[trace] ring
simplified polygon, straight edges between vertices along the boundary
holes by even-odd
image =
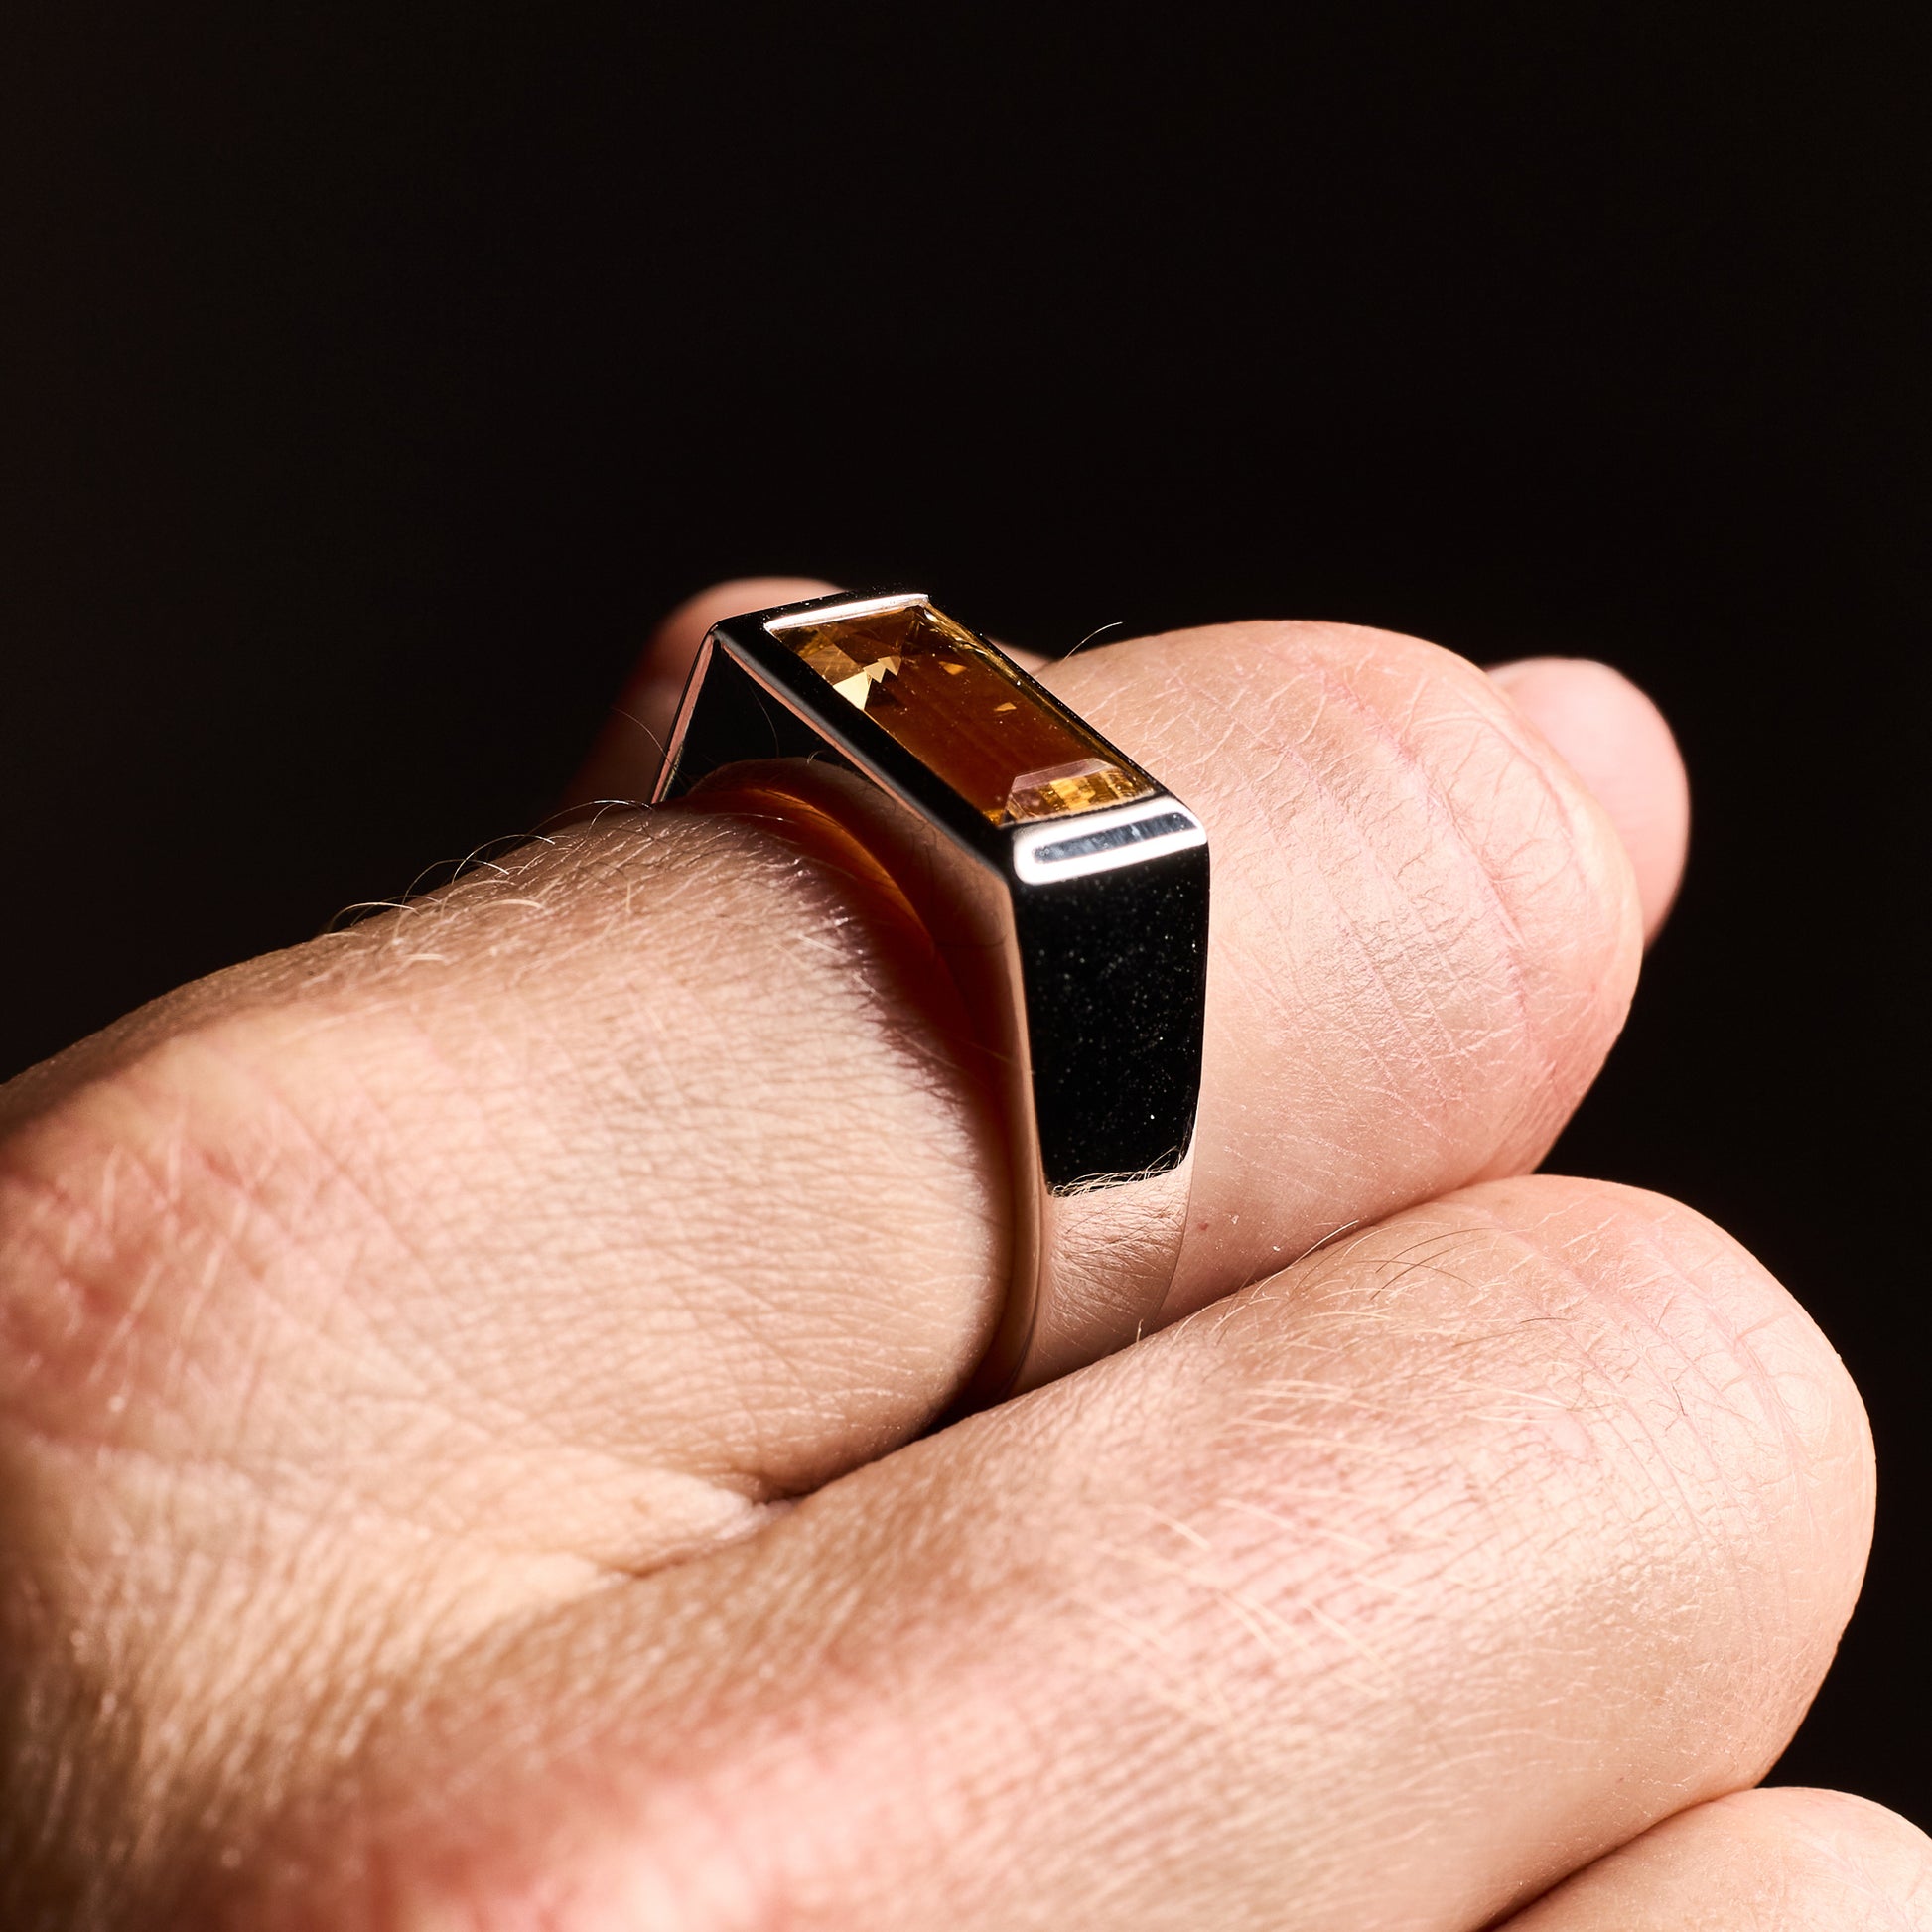
[[[1193,813],[994,646],[933,607],[922,591],[893,590],[828,596],[727,619],[708,632],[687,682],[652,803],[675,800],[728,766],[806,759],[854,810],[840,814],[920,917],[960,988],[977,1034],[1002,1074],[1015,1199],[1011,1293],[964,1403],[976,1407],[1050,1380],[1134,1340],[1159,1311],[1174,1273],[1186,1219],[1202,1056],[1209,878],[1206,832]]]

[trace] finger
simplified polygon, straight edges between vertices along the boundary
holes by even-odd
[[[1579,1874],[1507,1924],[1507,1932],[1919,1932],[1932,1927],[1932,1840],[1905,1819],[1865,1800],[1837,1792],[1784,1788],[1741,1792],[1679,1814]]]
[[[565,811],[616,800],[642,801],[650,796],[680,697],[700,643],[713,624],[730,616],[822,595],[837,587],[814,578],[778,576],[735,579],[712,586],[683,602],[659,624],[584,763],[565,793]]]
[[[1587,660],[1533,658],[1491,668],[1490,675],[1565,759],[1607,812],[1629,856],[1635,874],[1647,940],[1660,929],[1678,890],[1688,844],[1690,804],[1688,781],[1675,740],[1660,711],[1637,687],[1607,665]]]
[[[1681,1809],[1760,1777],[1801,1718],[1855,1597],[1870,1526],[1870,1452],[1856,1392],[1804,1313],[1728,1239],[1683,1207],[1626,1189],[1533,1176],[1417,1208],[1098,1366],[872,1465],[801,1505],[750,1544],[543,1618],[380,1719],[340,1789],[285,1819],[275,1844],[293,1863],[288,1917],[248,1899],[249,1927],[333,1926],[329,1863],[344,1855],[403,1923],[476,1927],[781,1923],[802,1932],[1006,1932],[1017,1926],[1466,1932]],[[466,1767],[459,1798],[438,1771]]]
[[[424,1615],[416,1565],[443,1561],[453,1606],[469,1617],[696,1549],[922,1429],[971,1371],[1007,1291],[1006,1162],[948,980],[861,850],[793,847],[782,826],[671,811],[611,818],[483,867],[455,890],[166,1002],[31,1083],[28,1121],[0,1152],[8,1303],[35,1349],[0,1357],[0,1407],[40,1446],[111,1443],[155,1468],[245,1470],[271,1548],[323,1522],[332,1562],[395,1609],[397,1641]],[[1216,914],[1194,1203],[1173,1308],[1196,1306],[1277,1267],[1341,1226],[1540,1158],[1619,1026],[1638,952],[1628,862],[1597,808],[1479,671],[1424,643],[1345,627],[1254,624],[1132,643],[1055,669],[1063,690],[1201,813],[1215,839]],[[88,1554],[105,1589],[121,1575],[110,1520],[83,1533],[49,1475],[47,1545]],[[205,1493],[210,1543],[234,1544],[231,1490]],[[310,1614],[294,1582],[276,1614]]]
[[[1288,1262],[1313,1242],[1452,1186],[1534,1167],[1588,1084],[1621,1024],[1635,976],[1640,921],[1627,858],[1606,816],[1540,735],[1465,660],[1409,639],[1339,624],[1238,624],[1115,646],[1050,667],[1045,679],[1195,808],[1211,830],[1215,928],[1192,1214],[1166,1315],[1177,1316]]]

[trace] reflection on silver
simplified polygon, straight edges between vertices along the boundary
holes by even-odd
[[[1044,884],[1143,863],[1162,855],[1206,845],[1206,833],[1190,811],[1166,795],[1124,806],[1027,826],[1014,841],[1014,866],[1019,877],[1031,884]]]

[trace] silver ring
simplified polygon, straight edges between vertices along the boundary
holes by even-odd
[[[684,693],[652,803],[676,800],[725,767],[771,759],[811,759],[845,778],[871,849],[930,931],[1003,1074],[1015,1198],[1012,1292],[965,1401],[979,1405],[1050,1380],[1134,1340],[1163,1306],[1185,1230],[1202,1052],[1209,874],[1206,833],[1193,813],[995,647],[934,608],[922,591],[842,593],[728,619],[706,636]]]

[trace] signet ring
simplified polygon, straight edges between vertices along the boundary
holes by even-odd
[[[804,759],[838,774],[876,834],[865,842],[927,930],[957,984],[1002,1095],[1013,1187],[1011,1283],[1006,1301],[962,1406],[981,1406],[1056,1378],[1131,1342],[1154,1321],[1168,1294],[1185,1230],[1201,1067],[1207,956],[1209,860],[1206,832],[1195,814],[991,643],[937,609],[922,591],[844,592],[723,620],[705,637],[683,695],[652,802],[672,802],[734,765]]]

